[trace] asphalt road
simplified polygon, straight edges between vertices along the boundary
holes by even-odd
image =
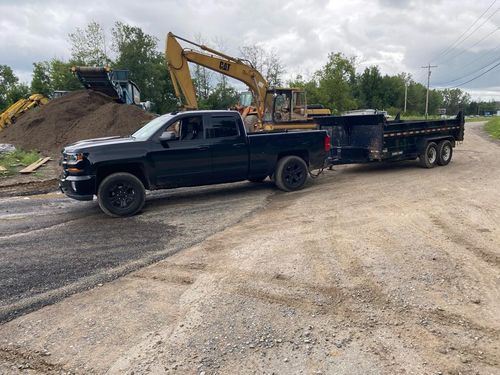
[[[72,200],[59,193],[27,197],[0,198],[0,322],[10,320],[18,316],[55,302],[66,296],[116,278],[138,268],[173,254],[182,249],[188,247],[241,220],[254,211],[265,205],[268,198],[276,191],[270,182],[258,185],[245,182],[243,183],[155,192],[149,194],[144,212],[134,217],[122,219],[109,218],[100,211],[96,202],[80,202]]]

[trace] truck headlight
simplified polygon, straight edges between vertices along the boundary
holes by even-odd
[[[76,153],[74,154],[67,154],[67,161],[70,162],[75,163],[79,161],[83,160],[84,156],[83,153]]]

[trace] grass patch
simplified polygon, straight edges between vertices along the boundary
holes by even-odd
[[[41,158],[37,152],[20,150],[19,148],[14,151],[0,154],[0,166],[6,167],[6,171],[0,171],[0,177],[5,177],[13,175],[17,173],[21,169],[31,164]]]
[[[481,116],[479,117],[475,117],[467,118],[466,117],[465,122],[480,122],[487,121],[491,119],[491,117],[487,117]]]
[[[494,118],[489,120],[485,125],[485,129],[492,137],[496,139],[500,139],[500,117],[496,117]]]

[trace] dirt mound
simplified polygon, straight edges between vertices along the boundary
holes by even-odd
[[[131,134],[141,127],[143,123],[155,117],[135,106],[116,103],[109,97],[100,93],[88,90],[80,90],[50,101],[47,105],[33,109],[20,117],[16,123],[0,132],[0,143],[11,143],[18,147],[28,150],[37,150],[47,155],[57,156],[62,148],[66,145],[79,140],[100,137],[117,135],[121,136]]]

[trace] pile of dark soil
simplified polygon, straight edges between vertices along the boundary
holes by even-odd
[[[121,136],[130,135],[155,116],[135,106],[116,103],[109,97],[100,93],[88,90],[79,90],[50,101],[47,105],[30,110],[17,120],[14,124],[0,132],[0,143],[9,143],[26,150],[36,150],[46,155],[57,156],[63,147],[78,140],[116,135]]]

